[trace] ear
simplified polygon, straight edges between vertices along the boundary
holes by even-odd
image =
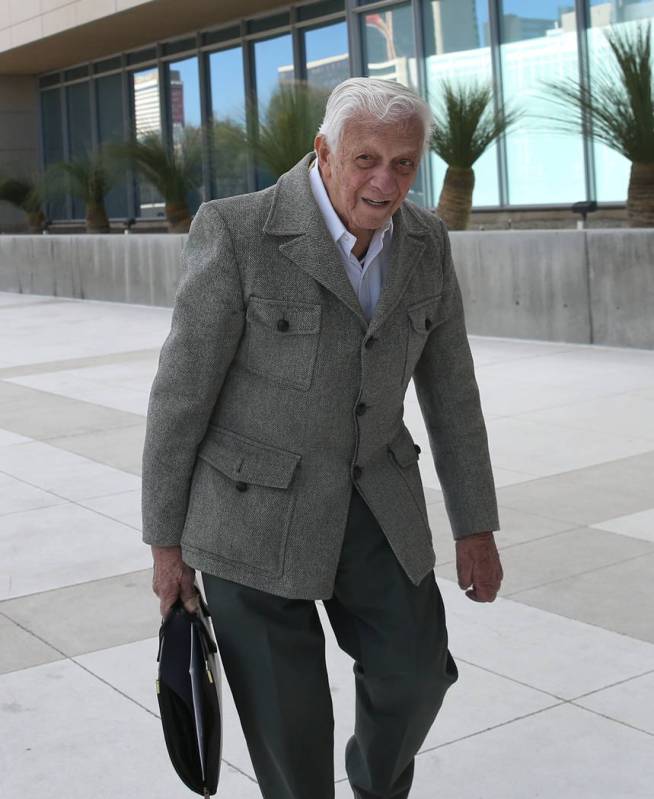
[[[314,142],[314,146],[317,156],[318,163],[322,176],[327,178],[331,177],[331,159],[332,153],[324,135],[319,133],[315,138]]]

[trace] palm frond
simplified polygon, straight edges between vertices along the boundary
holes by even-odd
[[[466,84],[456,83],[444,78],[441,82],[441,94],[434,112],[435,122],[431,145],[431,149],[450,166],[461,168],[470,168],[495,140],[518,121],[523,112],[515,109],[496,112],[492,104],[493,93],[490,85],[473,82]]]
[[[571,77],[558,81],[541,81],[543,97],[559,113],[530,115],[557,125],[568,133],[585,133],[586,119],[590,120],[592,137],[636,163],[654,163],[654,110],[652,89],[651,26],[649,20],[645,25],[639,24],[635,30],[616,29],[605,32],[611,58],[596,64],[590,87]]]

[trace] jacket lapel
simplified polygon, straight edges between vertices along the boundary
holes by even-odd
[[[315,152],[310,152],[290,170],[280,177],[275,187],[272,205],[263,229],[265,233],[289,238],[279,244],[279,251],[331,292],[356,315],[363,331],[378,329],[397,304],[407,286],[412,273],[424,249],[424,237],[428,231],[421,221],[403,204],[392,217],[394,225],[389,264],[381,294],[369,325],[343,265],[338,249],[329,232],[311,190],[308,168],[315,156]]]

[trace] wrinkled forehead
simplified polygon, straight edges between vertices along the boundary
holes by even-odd
[[[411,115],[391,122],[379,119],[371,114],[360,114],[347,119],[344,123],[338,149],[343,153],[363,147],[377,147],[386,149],[409,150],[416,150],[419,154],[422,150],[424,134],[423,121],[416,115]]]

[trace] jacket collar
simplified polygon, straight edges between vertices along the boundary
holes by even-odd
[[[293,237],[280,243],[279,251],[338,297],[357,316],[364,332],[378,329],[400,300],[425,246],[424,238],[428,233],[428,227],[405,201],[394,214],[389,267],[379,300],[369,325],[343,266],[339,253],[313,195],[310,184],[309,167],[316,156],[312,150],[277,181],[274,190],[272,204],[262,231],[273,236]]]

